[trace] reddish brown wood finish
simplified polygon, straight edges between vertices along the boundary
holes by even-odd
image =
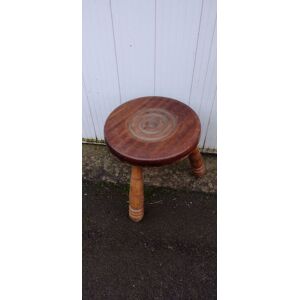
[[[191,108],[179,101],[173,99],[162,97],[149,96],[136,99],[129,101],[118,107],[110,114],[105,124],[104,131],[106,142],[112,153],[121,159],[126,161],[132,164],[129,198],[129,218],[135,222],[141,221],[144,215],[144,196],[143,175],[141,166],[157,166],[171,163],[189,156],[190,161],[194,174],[199,177],[205,174],[205,167],[203,159],[197,147],[199,141],[201,128],[199,118]]]
[[[204,161],[200,152],[198,148],[197,148],[193,150],[189,156],[190,163],[191,163],[193,173],[196,177],[200,177],[204,175],[206,172]]]
[[[157,166],[171,163],[189,155],[197,146],[199,141],[201,128],[199,119],[195,112],[188,106],[181,102],[173,99],[162,97],[149,96],[135,99],[125,103],[116,108],[109,116],[105,124],[104,133],[106,142],[112,153],[121,159],[135,165],[140,165]]]
[[[130,187],[129,198],[129,216],[132,221],[137,222],[141,221],[143,217],[144,213],[144,190],[143,179],[142,168],[137,166],[132,166],[131,175]]]

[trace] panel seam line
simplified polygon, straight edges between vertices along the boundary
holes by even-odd
[[[118,64],[117,52],[116,47],[116,43],[115,32],[113,18],[112,10],[112,6],[111,2],[112,0],[109,1],[110,6],[110,10],[111,20],[112,30],[114,45],[114,50],[116,65],[117,76],[118,80],[119,95],[120,105],[122,102],[120,83],[120,80]]]

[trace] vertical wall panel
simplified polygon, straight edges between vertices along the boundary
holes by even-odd
[[[204,148],[214,150],[217,148],[217,100],[215,97],[215,99],[212,110],[211,116],[209,122],[208,129],[206,135],[204,146]]]
[[[105,120],[113,108],[120,104],[120,97],[116,61],[110,9],[110,4],[109,0],[93,1],[95,0],[83,0],[83,76],[84,84],[91,107],[96,130],[97,137],[103,138],[103,128]]]
[[[195,52],[199,27],[200,18],[201,18],[202,1],[198,0],[183,1],[181,0],[164,0],[162,1],[157,1],[156,14],[156,94],[176,98],[183,102],[188,103],[191,85],[195,56]]]
[[[96,139],[97,137],[95,131],[94,121],[92,116],[90,107],[89,102],[87,98],[85,89],[83,87],[82,89],[82,133],[84,138],[92,139]]]
[[[216,91],[217,81],[217,56],[216,21],[217,17],[216,0],[204,0],[199,34],[198,38],[196,58],[191,91],[190,95],[189,104],[198,114],[201,120],[202,132],[199,147],[204,148],[204,142],[207,132],[208,124]]]
[[[202,131],[203,132],[200,139],[200,146],[202,149],[204,145],[204,141],[207,131],[209,118],[211,113],[213,104],[215,97],[216,92],[217,76],[216,72],[217,70],[216,66],[217,62],[216,41],[216,34],[214,34],[212,42],[212,47],[210,53],[210,57],[209,57],[207,70],[204,83],[203,91],[201,95],[201,100],[199,110],[196,110],[199,116],[201,121]]]
[[[212,110],[210,117],[205,139],[204,146],[205,149],[215,150],[217,147],[217,96],[215,96],[215,98]]]
[[[116,43],[116,52],[120,82],[122,102],[138,97],[148,95],[153,95],[154,91],[154,51],[155,7],[155,0],[111,0],[115,39]]]
[[[189,103],[192,108],[197,112],[200,118],[202,127],[202,133],[200,141],[200,147],[204,148],[204,141],[207,134],[208,123],[214,100],[216,89],[216,73],[217,69],[216,50],[216,0],[204,0],[198,41],[196,58],[192,86]]]
[[[211,65],[209,65],[209,62],[213,45],[216,40],[217,39],[213,40],[215,34],[216,28],[216,0],[203,0],[203,8],[201,17],[201,21],[196,52],[195,66],[193,74],[193,79],[189,102],[190,106],[196,111],[199,112],[201,104],[203,100],[203,94],[206,83],[207,74]],[[212,93],[214,93],[215,88],[213,88]]]

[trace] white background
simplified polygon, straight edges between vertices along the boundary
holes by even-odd
[[[299,252],[299,198],[299,79],[300,61],[298,1],[220,1],[218,5],[218,233],[218,299],[299,299]],[[81,3],[72,1],[22,1],[0,2],[1,53],[0,57],[1,75],[0,115],[1,141],[1,192],[0,223],[1,233],[0,262],[1,281],[0,299],[81,299],[81,82]]]

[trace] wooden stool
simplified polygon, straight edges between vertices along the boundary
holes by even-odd
[[[144,213],[144,192],[142,166],[160,166],[172,163],[181,159],[188,157],[190,161],[194,175],[199,177],[205,174],[205,167],[203,159],[197,147],[200,137],[201,127],[199,119],[195,112],[188,106],[181,102],[173,99],[163,97],[151,96],[147,96],[129,101],[119,106],[111,113],[106,121],[104,129],[105,140],[111,152],[120,159],[129,163],[132,165],[129,197],[129,216],[133,221],[138,222],[142,220]]]

